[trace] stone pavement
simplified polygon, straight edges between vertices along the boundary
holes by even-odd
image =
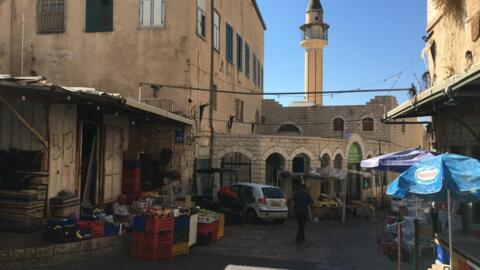
[[[372,222],[358,221],[350,221],[344,225],[338,222],[324,222],[307,225],[307,243],[299,246],[294,244],[294,239],[296,224],[294,220],[288,220],[284,225],[267,224],[226,226],[225,237],[212,245],[201,247],[194,247],[188,256],[153,263],[138,261],[134,259],[127,254],[110,257],[90,258],[80,259],[76,262],[45,266],[33,265],[13,269],[74,269],[104,270],[110,268],[117,270],[126,269],[179,269],[238,270],[293,269],[306,270],[313,269],[338,270],[343,269],[347,270],[366,269],[372,270],[395,269],[397,264],[391,261],[377,251],[376,224]],[[404,263],[402,269],[412,269],[409,264]]]

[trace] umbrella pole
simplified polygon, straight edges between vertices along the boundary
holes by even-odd
[[[447,199],[448,221],[448,225],[449,249],[449,254],[450,264],[449,262],[450,268],[452,265],[453,255],[453,251],[452,232],[452,215],[451,210],[452,212],[452,206],[451,191],[449,190],[447,190]]]

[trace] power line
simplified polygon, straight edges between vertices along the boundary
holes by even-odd
[[[362,89],[340,90],[331,91],[313,92],[309,92],[309,94],[317,94],[326,95],[343,94],[361,93],[384,92],[404,92],[411,91],[411,88],[394,88],[390,89],[386,88],[379,89]],[[303,95],[307,94],[303,91],[291,92],[241,92],[229,90],[224,90],[216,89],[215,91],[216,93],[235,94],[239,95],[266,96],[274,96],[297,95]],[[177,85],[158,84],[150,83],[142,83],[142,85],[147,85],[154,86],[158,88],[167,88],[187,90],[193,90],[206,92],[210,92],[212,90],[208,88],[192,87]]]

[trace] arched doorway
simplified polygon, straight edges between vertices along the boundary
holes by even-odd
[[[241,183],[245,183],[251,182],[251,161],[248,157],[243,154],[237,152],[233,152],[225,155],[221,161],[221,168],[224,169],[231,170],[231,172],[226,172],[221,175],[223,186],[229,186],[235,183],[235,181]]]
[[[308,173],[310,170],[310,158],[305,154],[299,154],[293,159],[292,164],[292,172],[295,173]]]
[[[265,179],[267,184],[276,186],[278,182],[278,174],[277,176],[278,171],[280,171],[284,170],[285,166],[285,160],[283,156],[277,153],[273,153],[267,158],[266,163],[266,177]]]
[[[359,174],[355,173],[356,174],[348,173],[347,194],[347,200],[361,200],[361,178]],[[358,143],[353,143],[348,151],[347,166],[348,170],[360,171],[360,164],[362,160],[363,156],[361,148]]]

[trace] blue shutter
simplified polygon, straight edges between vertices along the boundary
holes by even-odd
[[[243,40],[241,36],[237,33],[237,67],[239,71],[242,71],[243,69]]]
[[[226,58],[227,62],[232,63],[233,63],[233,29],[227,22],[226,27]]]
[[[246,42],[245,45],[245,75],[248,79],[250,76],[250,48],[248,44]]]
[[[257,60],[255,54],[253,56],[253,81],[256,86],[257,76]]]

